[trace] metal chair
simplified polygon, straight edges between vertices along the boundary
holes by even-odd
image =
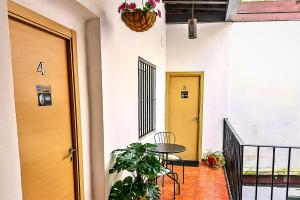
[[[174,144],[176,143],[176,139],[175,134],[174,134],[171,132],[159,132],[154,135],[155,144],[156,143],[165,143]],[[176,162],[180,161],[182,165],[183,179],[182,179],[184,184],[184,161],[178,156],[174,154],[169,154],[167,160],[164,154],[163,160],[168,164],[169,161],[172,165],[172,172],[173,170],[174,162]]]
[[[178,178],[178,174],[175,172],[169,169],[166,169],[166,170],[162,172],[157,176],[155,180],[155,181],[157,185],[157,180],[160,176],[161,177],[163,178],[162,183],[162,187],[164,184],[164,176],[166,175],[170,177],[174,182],[174,186],[173,199],[176,199],[176,185],[177,183],[178,193],[179,196],[180,192],[180,186]],[[162,157],[159,153],[158,156],[158,158],[163,164],[164,160],[163,162]]]

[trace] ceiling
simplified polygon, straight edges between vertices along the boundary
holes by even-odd
[[[194,15],[197,19],[199,23],[221,22],[236,21],[285,21],[300,20],[300,0],[239,0],[163,0],[163,3],[165,3],[166,15],[166,24],[182,24],[187,23],[188,19],[192,18],[192,7],[194,1]]]
[[[228,1],[226,0],[194,0],[194,15],[196,19],[197,17],[198,22],[223,22],[226,20],[226,16]],[[165,4],[166,14],[166,23],[169,24],[175,23],[176,24],[183,23],[187,23],[188,19],[192,18],[192,8],[193,0],[162,0]]]

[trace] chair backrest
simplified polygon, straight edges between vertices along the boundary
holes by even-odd
[[[171,143],[175,144],[176,140],[175,134],[174,134],[171,132],[159,132],[155,134],[154,137],[155,143]]]

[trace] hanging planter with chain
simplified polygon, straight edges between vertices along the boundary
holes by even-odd
[[[156,8],[156,4],[160,2],[160,0],[149,0],[144,4],[143,0],[142,3],[142,8],[138,8],[135,3],[131,3],[129,4],[125,1],[118,7],[118,12],[121,13],[121,17],[122,21],[126,24],[127,27],[134,31],[139,32],[143,32],[148,30],[154,25],[157,16],[161,17],[161,11],[158,9],[154,9]]]

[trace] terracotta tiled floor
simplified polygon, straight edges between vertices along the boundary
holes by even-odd
[[[178,172],[181,185],[181,195],[176,195],[176,199],[181,200],[229,200],[227,188],[223,169],[211,169],[203,164],[199,167],[185,167],[185,182],[183,185],[181,180],[182,176],[182,168],[179,166],[174,167],[174,171]],[[169,178],[165,176],[165,185],[162,189],[161,184],[161,177],[158,182],[160,186],[162,195],[161,196],[161,200],[173,200],[173,181]]]

